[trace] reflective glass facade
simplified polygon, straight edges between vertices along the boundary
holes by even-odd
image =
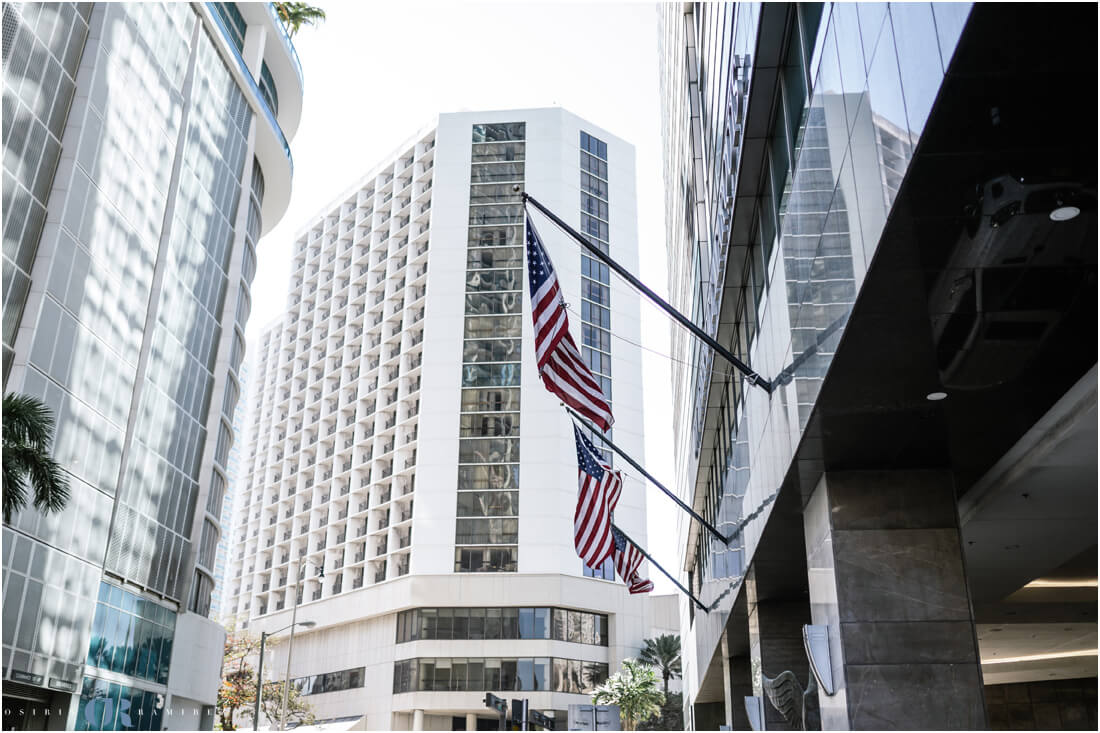
[[[397,643],[421,640],[437,640],[550,639],[603,646],[608,646],[608,615],[547,607],[524,608],[506,607],[502,608],[421,608],[398,613],[396,639]]]
[[[364,667],[357,668],[293,679],[291,682],[301,695],[314,695],[364,687]]]
[[[588,693],[608,679],[608,667],[607,663],[543,657],[529,658],[426,658],[400,660],[394,663],[394,693],[421,691],[533,691],[544,690],[573,693]]]
[[[473,124],[461,402],[455,561],[455,572],[516,572],[518,563],[521,321],[523,291],[523,214],[519,194],[512,190],[514,184],[524,185],[525,125],[521,123]]]
[[[165,696],[162,692],[142,689],[100,679],[85,677],[78,705],[75,730],[109,731],[114,730],[143,730],[160,731],[165,715]]]
[[[46,516],[30,507],[4,525],[4,677],[63,691],[78,690],[92,668],[154,686],[166,684],[174,624],[141,610],[209,613],[234,411],[241,391],[236,373],[242,360],[265,179],[249,143],[255,115],[266,103],[230,71],[236,48],[206,4],[85,3],[75,4],[5,4],[4,347],[5,389],[41,398],[56,417],[54,457],[67,473],[71,496],[63,512]],[[96,597],[104,573],[132,590],[117,599]],[[38,282],[31,288],[23,277],[33,271]],[[103,697],[94,679],[87,694]],[[242,24],[239,34],[263,32]],[[121,715],[117,694],[112,721]]]
[[[581,250],[581,290],[582,356],[600,385],[604,395],[610,404],[612,397],[611,372],[611,340],[610,279],[608,266],[594,258],[586,251]],[[581,130],[580,137],[580,231],[593,244],[606,254],[610,254],[607,147],[606,143]],[[608,558],[601,567],[594,569],[582,565],[584,576],[614,580],[614,568],[612,559]],[[599,436],[586,430],[590,440],[600,449],[605,462],[613,464],[613,453],[604,448]]]
[[[30,272],[45,222],[47,199],[61,151],[61,138],[76,85],[75,78],[88,33],[89,5],[73,3],[5,3],[3,7],[4,88],[3,143],[3,379],[6,384],[13,355],[14,342],[30,287]]]
[[[170,609],[106,582],[101,582],[86,663],[90,666],[113,672],[118,672],[161,684],[167,684],[176,614]]]
[[[730,351],[776,385],[770,399],[724,361],[715,360],[688,335],[673,336],[674,392],[680,495],[697,498],[695,508],[722,531],[738,534],[727,546],[692,527],[681,536],[692,591],[726,611],[735,598],[830,365],[904,175],[970,8],[969,4],[804,3],[787,5],[735,4],[695,4],[663,11],[661,68],[670,292],[673,304],[718,338]],[[721,630],[698,616],[689,611],[703,669],[718,645]],[[756,78],[759,48],[775,43],[785,53]],[[766,139],[746,140],[746,126],[762,114],[771,121]]]

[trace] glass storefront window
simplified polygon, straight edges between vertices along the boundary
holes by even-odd
[[[109,583],[101,583],[100,590],[100,600],[97,605],[86,662],[89,666],[126,674],[156,682],[166,682],[171,658],[171,645],[174,632],[175,613]]]

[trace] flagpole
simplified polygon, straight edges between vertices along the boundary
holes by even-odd
[[[773,385],[730,352],[688,318],[655,293],[613,259],[604,253],[525,191],[520,193],[525,203],[529,202],[560,228],[575,239],[595,257],[607,265],[658,306],[710,347],[718,354],[747,376],[750,382],[762,388],[770,395],[773,391]]]
[[[693,510],[677,496],[649,473],[644,468],[618,447],[594,426],[582,417],[571,408],[563,403],[567,411],[632,466],[669,497],[686,512],[725,544],[730,540],[700,515]]]
[[[613,523],[612,528],[621,533],[626,540],[637,549],[647,560],[670,580],[705,613],[709,613],[709,609],[695,596],[687,589],[671,574],[667,571],[648,554],[639,544],[635,542],[624,532]]]

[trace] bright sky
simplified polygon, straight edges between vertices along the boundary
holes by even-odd
[[[657,8],[651,3],[597,3],[337,2],[315,1],[329,16],[319,27],[303,27],[294,39],[305,75],[304,114],[292,147],[295,171],[291,204],[279,225],[262,240],[248,332],[249,343],[256,343],[262,328],[284,312],[294,237],[318,212],[440,112],[537,107],[559,105],[635,145],[641,265],[640,278],[663,297],[667,289],[665,261],[657,54]],[[670,400],[646,399],[646,468],[671,487],[673,478]],[[647,496],[649,552],[673,573],[678,559],[671,501],[651,487]],[[644,348],[668,355],[668,318],[643,300],[642,329]],[[670,394],[669,360],[643,351],[644,390],[647,395]],[[658,593],[674,592],[674,587],[655,570],[652,575]]]

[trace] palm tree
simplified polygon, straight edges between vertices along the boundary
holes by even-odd
[[[48,407],[38,399],[27,395],[8,394],[4,396],[2,407],[3,516],[5,524],[10,522],[12,514],[23,509],[27,501],[26,489],[28,478],[34,493],[34,507],[43,512],[61,512],[70,497],[68,483],[60,466],[53,458],[50,451],[54,428],[54,419]]]
[[[313,25],[326,19],[326,12],[322,9],[303,2],[273,2],[277,13],[287,27],[288,35],[292,37],[296,34],[302,25]]]
[[[664,685],[664,694],[668,696],[669,679],[681,676],[681,652],[680,637],[676,635],[662,635],[654,639],[646,639],[638,661],[660,670]]]
[[[592,697],[594,704],[607,704],[619,706],[623,729],[627,731],[636,730],[637,724],[645,721],[660,713],[665,697],[657,688],[656,674],[652,668],[630,658],[623,660],[621,670],[596,689]]]

